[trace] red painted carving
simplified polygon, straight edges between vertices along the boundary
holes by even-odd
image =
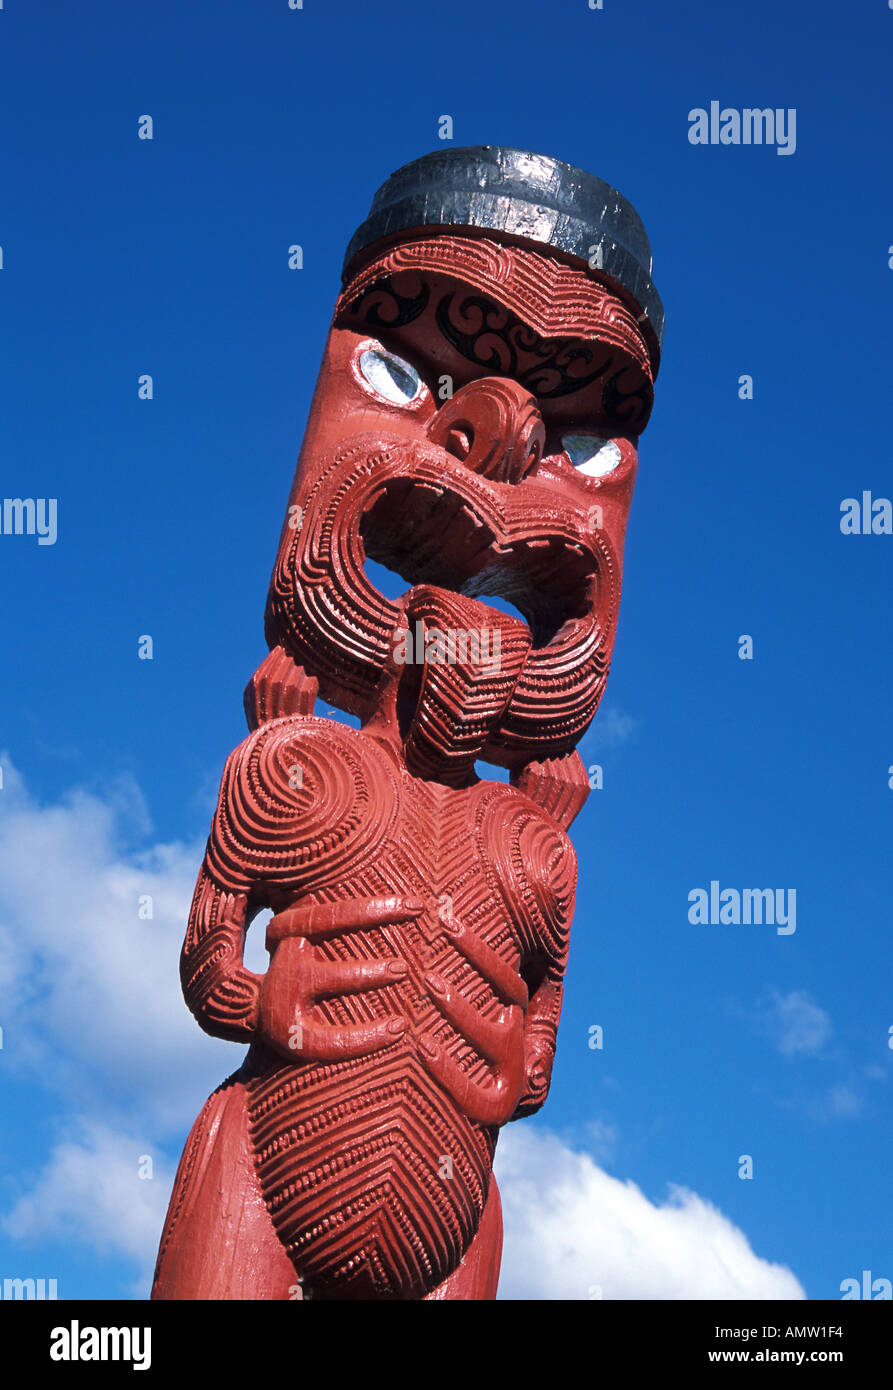
[[[635,310],[577,264],[482,237],[427,234],[404,242],[364,262],[337,302],[270,586],[266,622],[270,652],[245,691],[250,734],[228,759],[181,956],[187,1004],[207,1032],[251,1045],[242,1068],[209,1099],[187,1142],[172,1196],[153,1289],[153,1298],[487,1299],[496,1296],[502,1219],[491,1165],[500,1125],[540,1108],[550,1085],[574,897],[576,860],[566,832],[589,790],[576,747],[603,692],[617,620],[624,532],[637,463],[636,441],[651,408],[651,366]],[[581,431],[612,441],[613,470],[589,477],[565,453],[561,438]],[[253,916],[268,907],[269,970],[261,977],[242,965],[242,941]],[[367,556],[402,573],[408,588],[399,601],[384,599],[364,573]],[[420,377],[398,376],[395,394],[370,366],[394,354]],[[359,731],[313,714],[316,697],[360,717]],[[511,783],[478,780],[476,760],[507,767]],[[488,593],[509,599],[527,621],[487,606]]]

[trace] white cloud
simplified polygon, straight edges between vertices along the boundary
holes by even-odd
[[[849,1085],[842,1083],[831,1087],[827,1095],[815,1108],[816,1117],[823,1120],[849,1119],[857,1117],[862,1112],[864,1103],[861,1096]]]
[[[584,762],[590,754],[616,749],[626,743],[637,729],[639,721],[613,707],[599,709],[590,728],[581,743],[579,750]]]
[[[72,1137],[59,1143],[29,1192],[20,1198],[2,1225],[9,1237],[29,1243],[49,1238],[85,1245],[104,1255],[120,1256],[133,1264],[138,1272],[137,1296],[148,1296],[158,1241],[173,1180],[173,1169],[139,1138],[113,1131],[102,1124],[82,1121]],[[152,1177],[140,1177],[141,1169],[152,1172]],[[145,1161],[147,1157],[152,1159],[151,1171]]]
[[[668,1202],[654,1205],[633,1182],[622,1182],[601,1170],[588,1154],[573,1151],[554,1135],[521,1122],[504,1129],[497,1149],[496,1172],[504,1209],[505,1240],[499,1297],[530,1300],[576,1300],[602,1297],[609,1300],[800,1299],[806,1296],[794,1274],[754,1254],[744,1233],[716,1208],[692,1192],[672,1186]]]
[[[587,1121],[584,1126],[586,1148],[596,1161],[611,1162],[614,1157],[618,1135],[617,1126],[600,1119]]]
[[[831,1020],[826,1012],[817,1005],[805,991],[792,991],[784,995],[773,990],[770,1006],[765,1017],[766,1025],[779,1051],[787,1058],[798,1056],[813,1056],[819,1053],[832,1032]]]
[[[202,845],[158,844],[131,852],[121,847],[134,827],[145,833],[139,790],[116,787],[108,800],[82,790],[51,806],[35,805],[5,757],[6,787],[0,795],[0,973],[6,1066],[25,1068],[57,1088],[82,1110],[105,1114],[115,1105],[124,1113],[133,1108],[162,1133],[189,1125],[211,1089],[239,1065],[245,1050],[203,1035],[186,1009],[179,986],[178,960]],[[148,893],[153,899],[153,919],[140,920],[137,900]]]

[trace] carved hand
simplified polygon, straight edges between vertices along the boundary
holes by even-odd
[[[422,913],[423,904],[416,899],[390,897],[291,907],[274,917],[267,927],[267,945],[273,954],[261,990],[258,1027],[264,1041],[291,1062],[306,1059],[329,1061],[359,1057],[389,1046],[405,1032],[406,1022],[396,1017],[368,1024],[334,1025],[313,1016],[316,1003],[327,998],[388,987],[406,978],[409,970],[404,960],[334,961],[323,958],[314,944],[346,931],[367,929],[408,921]]]
[[[503,1005],[496,1019],[488,1019],[472,1004],[435,974],[426,975],[426,983],[435,1003],[460,1034],[494,1069],[490,1083],[474,1083],[430,1036],[419,1038],[419,1048],[426,1067],[462,1107],[469,1118],[486,1125],[500,1125],[508,1119],[517,1105],[524,1083],[523,1023],[529,992],[520,976],[488,946],[462,924],[455,920],[443,924],[455,946],[490,984]]]

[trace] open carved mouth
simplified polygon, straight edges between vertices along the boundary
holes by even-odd
[[[414,478],[401,477],[388,480],[361,519],[360,531],[367,557],[397,572],[410,585],[431,585],[475,599],[498,597],[514,606],[528,624],[534,648],[546,646],[569,620],[589,615],[594,603],[598,569],[594,554],[583,544],[557,534],[522,535],[501,540],[467,498],[448,487]]]

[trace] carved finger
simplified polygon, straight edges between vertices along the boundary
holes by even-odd
[[[511,1009],[507,1018],[504,1012],[498,1021],[488,1019],[471,1003],[436,974],[430,973],[424,977],[434,1000],[440,1010],[466,1041],[473,1045],[485,1060],[494,1065],[505,1060],[511,1050],[520,1047],[521,1030],[521,1013]]]
[[[478,970],[504,1002],[526,1008],[529,997],[527,986],[519,974],[490,947],[459,921],[453,919],[444,922],[443,927],[453,944]]]
[[[316,959],[311,965],[307,993],[309,998],[319,999],[391,986],[408,977],[408,968],[404,960],[390,959],[378,961],[328,961]]]
[[[290,1030],[289,1048],[293,1058],[303,1057],[313,1060],[329,1061],[350,1060],[373,1053],[393,1044],[404,1034],[406,1026],[404,1020],[396,1018],[372,1024],[344,1026],[313,1022],[299,1017]]]
[[[523,1062],[520,1056],[512,1056],[506,1069],[497,1073],[494,1084],[488,1086],[472,1082],[461,1069],[428,1035],[419,1040],[419,1050],[425,1065],[471,1120],[484,1125],[498,1125],[504,1123],[515,1109],[523,1084]]]
[[[298,936],[317,941],[326,939],[344,931],[357,930],[408,921],[420,915],[425,906],[419,898],[387,897],[343,900],[339,902],[302,904],[287,909],[273,917],[267,925],[266,939],[267,949],[284,937]]]

